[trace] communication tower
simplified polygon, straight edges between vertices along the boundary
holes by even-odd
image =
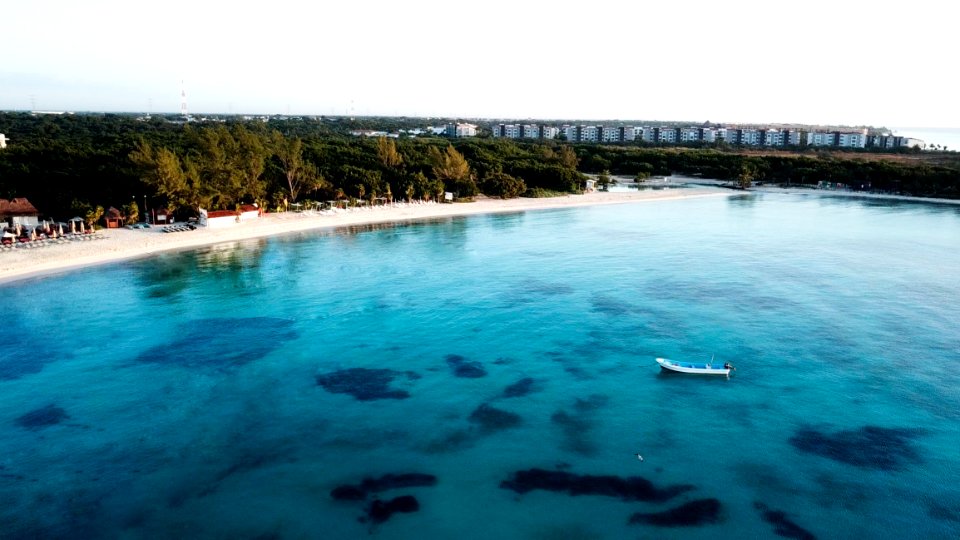
[[[187,103],[185,91],[183,81],[181,81],[181,92],[180,113],[182,117],[188,117]]]

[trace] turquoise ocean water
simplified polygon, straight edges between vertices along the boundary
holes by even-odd
[[[502,538],[957,538],[960,527],[960,206],[766,193],[482,216],[317,232],[223,245],[0,287],[5,335],[0,347],[0,538]],[[705,360],[713,356],[738,366],[730,380],[660,374],[654,357]],[[434,485],[410,485],[366,493],[366,500],[334,500],[331,490],[388,474],[434,474]],[[361,520],[374,499],[386,500],[414,495],[420,510],[395,514],[383,523]],[[516,472],[567,481],[558,491],[509,489]],[[647,480],[664,497],[630,498],[616,490],[632,476]]]

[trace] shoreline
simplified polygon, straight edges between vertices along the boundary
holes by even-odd
[[[537,199],[493,199],[483,198],[467,203],[394,205],[329,213],[276,213],[230,227],[210,229],[201,227],[191,231],[162,233],[160,227],[145,229],[104,229],[97,232],[98,239],[48,245],[37,248],[22,248],[0,253],[0,285],[63,274],[81,268],[150,257],[161,253],[191,249],[223,243],[268,237],[307,231],[380,223],[418,221],[438,218],[639,202],[673,200],[711,196],[730,196],[731,192],[718,188],[701,187],[692,188],[630,192],[602,192]]]

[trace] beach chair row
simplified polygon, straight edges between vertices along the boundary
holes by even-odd
[[[182,232],[188,231],[195,230],[197,226],[193,224],[189,224],[176,225],[172,225],[161,228],[161,232],[165,233]]]
[[[99,234],[91,234],[69,234],[56,238],[41,238],[34,240],[25,240],[17,239],[10,241],[5,240],[0,245],[0,251],[10,251],[38,249],[43,247],[82,241],[91,241],[104,238],[104,236]]]

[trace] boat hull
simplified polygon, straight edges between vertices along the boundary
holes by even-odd
[[[720,375],[729,376],[731,369],[720,367],[713,367],[713,365],[708,363],[701,363],[677,362],[662,358],[655,359],[663,371],[692,374],[711,375]]]

